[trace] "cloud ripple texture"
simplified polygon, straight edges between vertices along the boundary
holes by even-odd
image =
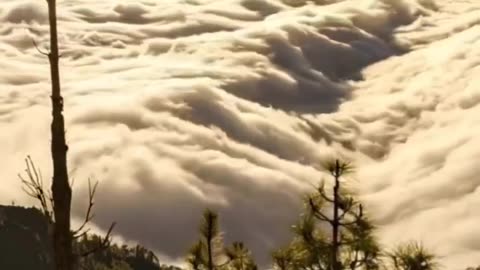
[[[86,201],[86,182],[89,177],[100,180],[95,225],[101,232],[113,220],[118,222],[117,236],[127,242],[139,242],[154,250],[165,260],[179,261],[195,238],[201,211],[206,207],[218,208],[227,241],[244,240],[263,266],[269,265],[269,251],[290,239],[289,226],[297,219],[301,205],[300,196],[322,180],[332,181],[319,164],[335,156],[355,162],[356,170],[347,183],[357,191],[379,228],[378,237],[386,247],[411,239],[418,239],[442,257],[442,263],[449,269],[460,269],[480,261],[480,164],[480,1],[472,0],[171,0],[112,1],[76,0],[58,2],[62,84],[65,100],[70,171],[75,181],[73,217],[81,219]],[[51,176],[51,162],[49,157],[50,85],[48,61],[33,45],[33,39],[41,50],[48,50],[48,25],[46,4],[42,1],[1,0],[0,9],[0,149],[1,179],[0,202],[33,203],[23,193],[16,175],[24,169],[23,159],[31,154],[47,181]]]

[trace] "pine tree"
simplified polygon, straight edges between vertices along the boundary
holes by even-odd
[[[208,209],[204,211],[202,221],[200,225],[200,238],[191,248],[187,259],[194,269],[198,270],[202,269],[211,270],[215,270],[222,259],[225,260],[225,259],[222,253],[223,249],[223,245],[221,233],[219,229],[218,214]]]
[[[242,270],[256,270],[257,267],[251,256],[251,252],[246,248],[242,242],[235,242],[229,247],[224,247],[222,234],[219,227],[218,214],[215,212],[208,209],[204,211],[202,221],[200,227],[200,238],[191,248],[187,257],[187,262],[189,263],[193,270],[217,270],[221,269]]]
[[[349,164],[336,161],[326,164],[327,171],[334,177],[334,184],[332,190],[332,195],[328,195],[323,183],[315,193],[308,196],[306,200],[307,210],[294,228],[295,238],[287,247],[274,252],[273,257],[276,267],[282,270],[297,269],[314,270],[312,269],[327,270],[358,269],[378,269],[380,265],[380,249],[376,240],[373,236],[374,227],[364,214],[362,205],[342,187],[341,177],[353,169]]]
[[[257,267],[255,263],[252,258],[251,252],[246,248],[243,242],[233,242],[231,246],[226,248],[225,252],[230,261],[230,268],[233,270],[257,270]]]
[[[438,268],[438,264],[436,256],[419,243],[417,242],[409,242],[398,245],[393,251],[386,253],[387,257],[390,261],[392,268],[396,270],[433,270]]]

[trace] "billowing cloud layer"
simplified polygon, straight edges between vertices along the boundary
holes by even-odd
[[[359,191],[381,228],[379,236],[388,244],[411,238],[421,239],[441,255],[446,266],[458,269],[480,261],[480,214],[475,210],[480,204],[478,172],[480,111],[479,77],[480,73],[480,4],[475,1],[423,0],[360,0],[332,1],[272,0],[106,1],[79,0],[59,2],[59,21],[62,56],[62,79],[66,102],[67,134],[70,146],[70,167],[76,180],[75,215],[80,216],[85,197],[85,179],[92,175],[101,180],[101,189],[97,201],[97,227],[106,228],[111,220],[119,222],[117,234],[128,241],[138,241],[173,259],[180,258],[193,240],[201,209],[208,206],[220,210],[227,240],[243,239],[253,250],[262,263],[268,262],[268,251],[289,238],[288,226],[297,218],[300,195],[325,176],[318,164],[335,155],[355,161],[357,168],[356,178]],[[48,29],[45,4],[34,1],[3,0],[0,9],[0,141],[1,179],[0,202],[27,202],[15,177],[23,168],[22,159],[30,153],[46,175],[50,175],[49,148],[49,92],[48,61],[35,49],[33,39],[43,51],[48,49]]]

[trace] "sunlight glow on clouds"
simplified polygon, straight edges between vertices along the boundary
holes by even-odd
[[[321,162],[335,155],[353,160],[357,166],[356,182],[372,216],[380,225],[380,237],[387,244],[411,238],[421,239],[443,257],[444,266],[458,268],[477,263],[480,253],[477,209],[480,204],[479,187],[480,101],[480,2],[440,0],[349,0],[343,1],[263,0],[107,1],[78,0],[59,2],[62,78],[66,107],[70,168],[76,180],[74,215],[81,216],[86,179],[92,175],[101,181],[96,213],[96,225],[104,230],[113,219],[119,223],[116,233],[127,241],[138,241],[172,259],[181,257],[194,238],[201,209],[208,206],[219,209],[227,240],[245,240],[262,263],[267,263],[269,250],[290,238],[288,229],[297,217],[300,195],[326,175],[318,167]],[[2,185],[0,203],[31,203],[22,193],[16,175],[23,170],[23,158],[30,153],[46,177],[50,174],[49,147],[49,80],[48,61],[33,47],[32,38],[43,50],[48,47],[48,26],[46,22],[46,5],[37,1],[3,0],[0,9],[0,98],[0,154]]]

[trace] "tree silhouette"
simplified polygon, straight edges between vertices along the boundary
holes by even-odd
[[[48,222],[50,236],[56,224],[54,202],[52,195],[52,193],[45,188],[41,172],[35,166],[30,156],[25,159],[26,165],[26,170],[25,168],[26,178],[19,173],[19,177],[23,184],[23,190],[30,196],[36,199],[40,204],[40,210]],[[71,245],[75,244],[75,240],[86,236],[89,231],[86,227],[93,218],[93,213],[94,199],[98,183],[97,181],[93,186],[89,179],[88,186],[88,205],[85,216],[84,221],[77,230],[69,232],[70,236]],[[110,236],[115,224],[113,222],[107,232],[106,236],[102,238],[98,237],[93,238],[96,240],[95,245],[91,245],[89,250],[78,250],[74,253],[72,247],[72,267],[75,269],[76,264],[82,261],[82,258],[86,257],[109,247],[110,243]],[[57,255],[55,248],[54,248],[54,258],[62,255]],[[53,238],[53,245],[57,239]],[[54,267],[58,267],[56,263]]]
[[[47,0],[49,17],[50,33],[50,50],[48,57],[50,64],[51,84],[52,119],[51,130],[52,141],[51,144],[51,150],[53,165],[52,195],[53,203],[53,214],[55,221],[53,227],[53,240],[55,264],[57,270],[72,270],[74,265],[74,259],[72,249],[72,237],[70,229],[71,201],[72,193],[69,181],[67,166],[67,153],[68,147],[66,143],[63,110],[63,99],[61,92],[59,65],[59,57],[57,27],[56,0]]]
[[[200,239],[194,244],[190,250],[187,260],[195,270],[205,269],[210,270],[215,270],[220,265],[225,263],[219,262],[227,259],[223,255],[223,243],[220,230],[219,231],[218,214],[206,208],[203,214],[200,226]]]
[[[67,164],[67,154],[68,148],[65,136],[65,122],[63,113],[64,105],[64,101],[61,92],[60,74],[59,65],[59,57],[56,0],[47,0],[50,32],[50,51],[47,53],[40,50],[34,41],[34,45],[38,51],[48,57],[50,65],[51,87],[52,118],[51,127],[51,152],[53,167],[53,174],[51,186],[51,192],[47,192],[43,185],[43,181],[41,175],[34,165],[30,157],[26,159],[27,167],[27,178],[20,177],[24,185],[24,190],[31,196],[37,199],[40,203],[43,212],[50,222],[53,242],[54,258],[55,270],[73,270],[77,261],[79,256],[86,256],[101,249],[106,247],[109,243],[109,236],[114,226],[114,222],[110,227],[106,236],[97,247],[83,254],[74,254],[72,245],[75,238],[84,235],[88,230],[84,230],[86,225],[92,218],[93,199],[96,190],[97,184],[92,187],[89,181],[89,204],[84,222],[78,230],[72,232],[70,222],[71,214],[72,189],[69,180]]]
[[[274,262],[276,267],[282,270],[293,269],[313,269],[326,270],[355,269],[378,269],[380,265],[380,249],[376,240],[373,236],[374,227],[364,214],[362,205],[345,190],[341,188],[340,178],[345,174],[353,170],[349,164],[336,160],[325,165],[326,169],[335,178],[331,197],[322,183],[315,193],[308,196],[306,200],[307,210],[302,216],[301,220],[293,228],[296,236],[288,246],[273,253]]]
[[[218,213],[208,209],[204,211],[200,227],[200,238],[190,249],[187,257],[187,261],[194,270],[216,270],[221,269],[244,270],[256,270],[257,267],[251,256],[251,252],[246,248],[242,242],[234,242],[231,247],[224,248],[222,234],[219,228],[218,217]]]
[[[425,248],[420,243],[416,242],[410,242],[399,245],[392,251],[387,253],[387,257],[390,261],[393,269],[398,270],[433,270],[438,268],[438,264],[436,256]]]
[[[233,242],[231,246],[226,248],[225,252],[230,261],[230,265],[233,270],[257,270],[257,267],[255,263],[252,258],[251,252],[245,246],[243,242]]]

